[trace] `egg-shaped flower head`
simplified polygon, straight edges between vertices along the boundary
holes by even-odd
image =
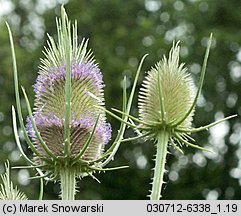
[[[177,127],[186,128],[190,127],[192,122],[192,117],[195,111],[192,109],[189,115],[185,118],[187,111],[191,108],[194,98],[194,94],[195,90],[193,81],[184,64],[179,64],[179,49],[178,43],[173,46],[170,52],[168,59],[164,56],[162,60],[155,65],[147,74],[140,90],[139,95],[139,117],[141,121],[148,123],[154,123],[153,130],[155,130],[155,122],[156,124],[156,130],[162,126],[167,129],[171,129],[177,123]],[[179,125],[179,121],[181,121]]]
[[[44,164],[51,160],[53,155],[61,164],[52,164],[56,167],[65,165],[66,161],[62,165],[61,158],[76,161],[76,157],[81,160],[88,162],[96,160],[101,156],[104,145],[111,139],[111,126],[106,121],[105,113],[96,107],[100,106],[104,106],[103,82],[102,75],[90,52],[87,51],[87,41],[83,40],[81,44],[78,44],[77,30],[77,24],[72,26],[68,20],[66,14],[64,13],[61,20],[57,21],[58,39],[57,45],[51,36],[49,36],[48,46],[44,50],[45,58],[41,60],[42,64],[36,82],[34,86],[35,96],[33,118],[43,141],[46,146],[41,145],[41,141],[37,135],[30,118],[27,119],[27,129],[28,133],[34,142],[39,154],[35,159],[39,164]],[[85,146],[92,133],[95,129],[91,140],[88,145],[84,150]],[[76,169],[82,168],[77,165]],[[80,154],[83,149],[84,151]]]
[[[71,47],[70,52],[71,56],[70,67],[70,94],[66,97],[66,79],[67,65],[64,50],[65,42],[59,24],[58,29],[59,42],[56,46],[50,35],[50,47],[45,49],[45,59],[43,59],[34,89],[35,93],[34,111],[33,116],[37,128],[40,133],[43,140],[48,148],[56,158],[66,157],[65,151],[66,120],[69,117],[69,137],[66,137],[69,141],[69,149],[68,158],[73,159],[80,153],[88,139],[96,123],[96,127],[91,141],[86,149],[79,159],[89,161],[98,159],[101,155],[105,144],[110,140],[111,134],[111,126],[106,121],[105,113],[96,107],[99,106],[104,106],[103,84],[102,75],[97,65],[86,50],[87,42],[83,41],[81,45],[77,47],[77,41]],[[42,146],[35,132],[30,117],[27,120],[27,131],[35,143],[37,149],[43,158],[50,159],[51,157]],[[44,162],[39,156],[35,159],[40,163]],[[73,26],[73,32],[77,32],[76,26]],[[69,109],[69,116],[66,116],[66,109]],[[73,35],[73,39],[77,40],[77,35]],[[70,101],[69,107],[65,105]]]

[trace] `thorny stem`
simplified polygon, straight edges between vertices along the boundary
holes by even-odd
[[[61,193],[60,197],[61,195],[62,200],[73,200],[75,199],[76,187],[76,176],[74,170],[73,170],[68,167],[64,167],[60,172],[60,177]]]
[[[159,200],[161,196],[161,191],[163,183],[164,183],[163,179],[165,171],[165,167],[167,151],[169,137],[169,133],[164,130],[161,130],[157,136],[157,143],[156,148],[157,146],[157,152],[155,162],[154,174],[152,186],[152,189],[150,197],[151,200]]]

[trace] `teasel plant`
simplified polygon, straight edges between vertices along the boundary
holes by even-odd
[[[14,185],[12,181],[11,182],[10,169],[10,165],[8,160],[5,164],[5,173],[0,176],[0,177],[2,180],[2,184],[0,184],[0,200],[26,200],[28,199],[26,195],[17,188],[17,186],[14,187]]]
[[[147,74],[139,91],[138,100],[139,118],[137,118],[114,108],[110,111],[102,107],[100,109],[105,110],[110,115],[123,122],[124,121],[116,114],[121,114],[128,117],[128,120],[123,123],[134,129],[138,136],[121,140],[121,142],[127,142],[139,139],[150,140],[155,144],[156,150],[156,154],[154,158],[155,165],[154,170],[154,175],[151,183],[152,187],[150,197],[151,200],[159,200],[161,197],[161,192],[163,184],[165,183],[163,179],[166,171],[165,164],[169,146],[173,147],[183,154],[182,146],[192,147],[199,150],[208,151],[212,151],[197,145],[193,144],[194,140],[190,135],[191,133],[206,130],[222,122],[235,117],[237,115],[233,115],[222,119],[207,125],[196,128],[192,128],[192,123],[195,107],[203,85],[206,69],[212,39],[212,35],[211,33],[208,43],[202,67],[200,81],[195,94],[195,86],[191,75],[183,63],[179,64],[179,50],[180,52],[179,42],[173,42],[173,45],[169,53],[169,57],[164,56],[162,60],[157,63]]]
[[[104,167],[113,160],[121,142],[126,128],[127,114],[129,114],[138,78],[145,55],[140,62],[129,98],[127,100],[126,81],[124,77],[122,113],[120,127],[116,136],[107,150],[104,149],[105,145],[111,140],[111,126],[106,121],[105,111],[98,108],[105,105],[104,98],[102,74],[100,71],[91,51],[87,51],[87,46],[88,40],[84,39],[78,44],[77,23],[71,24],[67,16],[63,5],[61,8],[61,19],[56,19],[57,27],[57,43],[48,35],[48,45],[43,51],[45,58],[40,60],[42,64],[39,68],[39,73],[34,88],[35,93],[34,108],[32,112],[29,100],[24,88],[22,86],[22,91],[25,99],[28,115],[26,127],[23,118],[22,109],[20,103],[20,98],[17,65],[12,34],[9,26],[7,23],[10,41],[13,63],[14,80],[17,116],[14,106],[12,106],[13,128],[16,142],[22,156],[30,165],[24,168],[33,168],[37,170],[37,175],[33,177],[48,181],[59,181],[61,190],[60,197],[64,200],[73,200],[77,191],[76,186],[76,181],[86,176],[90,176],[98,181],[94,174],[97,172],[126,168],[127,166],[108,168]],[[17,117],[25,139],[33,154],[33,159],[29,158],[24,152],[19,138],[17,122]],[[43,192],[43,183],[40,189]]]

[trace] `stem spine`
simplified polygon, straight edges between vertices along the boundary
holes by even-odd
[[[169,138],[169,134],[165,129],[161,131],[160,131],[157,136],[157,142],[156,146],[157,150],[155,161],[154,175],[153,180],[151,193],[150,198],[152,200],[159,200],[161,196],[161,191],[163,183],[164,183],[163,179],[165,172],[165,167],[167,152],[168,142]]]

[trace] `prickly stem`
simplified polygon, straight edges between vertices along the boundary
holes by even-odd
[[[168,151],[167,150],[169,137],[169,133],[167,131],[163,130],[161,131],[160,131],[157,137],[157,142],[156,146],[157,152],[155,160],[154,176],[153,179],[152,188],[150,198],[152,200],[159,200],[161,196],[161,192],[163,183],[164,183],[163,178],[165,173],[165,169],[166,157]]]

